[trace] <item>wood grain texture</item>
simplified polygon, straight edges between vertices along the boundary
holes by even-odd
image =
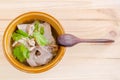
[[[5,80],[120,80],[120,28],[120,8],[119,10],[120,1],[118,0],[43,0],[1,0],[0,3],[0,46],[1,44],[0,51],[0,79]],[[73,47],[69,48],[67,48],[65,55],[60,63],[50,70],[46,72],[38,74],[30,74],[22,72],[13,67],[7,60],[4,54],[2,47],[2,39],[4,32],[8,25],[13,19],[22,14],[31,11],[40,11],[45,12],[55,17],[62,25],[66,33],[69,33],[81,38],[90,38],[88,39],[95,38],[104,38],[111,39],[115,40],[115,43],[109,44],[79,44]]]

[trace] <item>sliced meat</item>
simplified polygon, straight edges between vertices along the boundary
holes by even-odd
[[[46,64],[53,58],[53,54],[50,53],[45,47],[41,46],[37,46],[30,54],[30,58],[26,60],[28,61],[27,62],[30,66],[35,67],[33,66],[38,66]],[[30,64],[34,61],[37,65],[34,65]]]
[[[35,61],[35,54],[36,50],[34,49],[35,50],[31,51],[29,59],[27,59],[27,63],[32,67],[38,66],[38,65]]]
[[[40,53],[39,57],[38,55],[37,58],[35,60],[38,65],[43,65],[48,63],[53,57],[53,55],[44,47],[42,46],[40,47],[41,46],[37,47],[37,49]]]
[[[49,41],[50,45],[52,43],[55,43],[55,40],[53,36],[52,35],[50,24],[49,25],[46,21],[44,24],[43,22],[44,30],[44,34],[45,38]]]
[[[34,30],[34,24],[20,24],[16,26],[19,28],[17,29],[20,29],[29,34],[30,35],[32,35]]]
[[[24,32],[28,32],[27,31],[28,24],[20,24],[16,26],[19,28],[17,29],[20,29],[24,31]]]

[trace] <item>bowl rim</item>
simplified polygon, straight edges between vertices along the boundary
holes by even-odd
[[[65,53],[66,48],[62,46],[61,47],[62,51],[61,49],[61,55],[60,53],[57,59],[56,59],[48,65],[44,67],[38,67],[32,68],[34,67],[27,68],[29,67],[24,67],[20,65],[13,61],[13,60],[9,54],[8,54],[6,46],[7,46],[6,41],[6,40],[8,33],[6,32],[10,31],[8,30],[12,28],[10,26],[14,23],[15,23],[21,19],[23,17],[34,14],[35,16],[35,14],[39,15],[43,14],[42,15],[49,17],[49,18],[54,21],[52,22],[56,22],[56,24],[58,24],[60,29],[62,32],[63,35],[65,32],[62,26],[57,19],[56,19],[52,16],[46,13],[42,12],[33,11],[31,12],[24,13],[20,15],[12,20],[11,21],[8,25],[4,32],[3,38],[2,41],[2,45],[4,54],[9,62],[10,63],[16,68],[20,70],[21,71],[29,73],[39,73],[44,72],[50,69],[55,66],[59,61],[60,63],[60,61],[63,57]]]

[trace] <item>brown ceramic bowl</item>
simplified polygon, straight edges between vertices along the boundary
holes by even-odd
[[[16,68],[23,71],[30,73],[38,73],[46,71],[50,69],[56,65],[62,58],[65,52],[65,47],[59,46],[59,49],[55,58],[47,64],[43,66],[37,67],[31,67],[19,62],[19,61],[15,59],[12,53],[11,42],[11,38],[12,34],[15,30],[17,25],[23,23],[29,23],[35,20],[39,20],[49,22],[47,23],[51,24],[52,28],[53,31],[52,31],[55,36],[56,37],[62,34],[64,34],[64,31],[62,27],[58,21],[53,17],[45,13],[41,12],[29,12],[24,14],[23,14],[14,19],[8,26],[4,33],[3,40],[3,46],[4,52],[6,56],[6,57],[11,64]]]

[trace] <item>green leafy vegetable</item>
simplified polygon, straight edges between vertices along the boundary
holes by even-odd
[[[36,40],[36,41],[39,45],[44,46],[48,44],[48,40],[45,38],[43,34],[44,34],[44,27],[40,26],[40,22],[39,21],[35,21],[34,27],[35,27],[34,31],[33,36]]]
[[[48,44],[48,40],[42,35],[41,36],[40,32],[37,32],[37,31],[33,33],[34,38],[35,38],[37,43],[42,46],[44,46]]]
[[[30,55],[29,54],[29,50],[22,44],[17,46],[13,49],[13,53],[16,59],[17,58],[20,62],[24,62],[27,58],[28,59]]]
[[[18,29],[16,32],[26,37],[29,37],[29,35],[25,32],[22,30]]]
[[[40,30],[40,34],[42,34],[43,36],[44,32],[44,27],[41,27]]]
[[[17,41],[25,36],[22,35],[14,32],[12,35],[12,39],[15,41]]]
[[[44,27],[41,26],[39,21],[35,21],[34,26],[35,27],[34,32],[38,31],[39,32],[43,35],[44,33]]]
[[[30,36],[25,32],[21,30],[18,30],[12,34],[12,39],[15,41],[17,41],[21,39],[21,38],[25,38]]]
[[[40,25],[39,21],[35,21],[34,26],[35,27],[34,31],[39,31],[39,23]]]

